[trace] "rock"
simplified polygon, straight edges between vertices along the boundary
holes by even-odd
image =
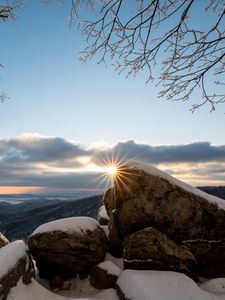
[[[9,292],[12,287],[16,286],[19,280],[22,279],[23,283],[27,284],[31,283],[31,280],[34,275],[34,270],[32,262],[27,251],[27,248],[23,241],[15,241],[5,246],[0,249],[0,300],[6,300]]]
[[[108,225],[109,221],[109,217],[106,211],[106,209],[104,205],[99,208],[98,216],[98,220],[99,224],[105,226],[103,225]]]
[[[50,280],[49,285],[49,287],[53,290],[55,290],[62,289],[64,284],[64,282],[61,278],[60,276],[55,276]]]
[[[8,244],[9,242],[4,235],[0,232],[0,248]]]
[[[158,270],[182,272],[191,277],[193,277],[192,272],[196,264],[195,259],[190,250],[186,247],[182,245],[175,243],[171,240],[164,234],[153,228],[146,228],[127,236],[124,242],[124,251],[123,255],[124,261],[124,269],[149,270]]]
[[[90,284],[96,288],[101,289],[115,288],[116,282],[121,271],[121,269],[113,263],[110,261],[105,261],[101,263],[92,267],[90,279]]]
[[[225,204],[224,200],[217,198],[185,184],[166,174],[154,168],[141,164],[131,164],[127,167],[120,168],[120,179],[115,176],[115,207],[118,219],[118,224],[117,228],[120,236],[123,240],[129,234],[148,227],[153,227],[167,234],[173,241],[181,241],[191,239],[199,239],[216,240],[225,239]]]
[[[185,241],[183,242],[186,247],[188,247],[195,257],[198,265],[196,271],[199,276],[203,277],[212,278],[225,277],[225,240],[218,241],[198,240],[191,240],[189,241]]]
[[[102,199],[104,205],[106,209],[107,215],[110,217],[112,211],[115,207],[114,198],[114,188],[112,187],[108,189],[105,193],[103,197],[103,201]]]
[[[104,260],[107,246],[107,239],[103,230],[95,219],[85,217],[74,217],[57,220],[47,223],[37,228],[28,240],[28,245],[33,256],[36,262],[40,277],[51,279],[56,276],[59,276],[63,279],[68,279],[76,276],[76,274],[83,276],[90,272],[92,266]]]
[[[109,241],[109,252],[114,256],[118,258],[121,258],[123,255],[123,242],[118,229],[119,228],[117,211],[115,209],[111,212],[108,228],[109,226],[109,237],[108,235]]]

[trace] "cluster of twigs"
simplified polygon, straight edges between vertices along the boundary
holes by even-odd
[[[72,3],[71,18],[76,19],[79,14],[79,9],[85,5],[92,9],[94,20],[80,21],[83,33],[87,41],[87,46],[82,53],[82,60],[87,60],[97,55],[99,62],[106,62],[109,56],[120,72],[127,70],[127,76],[146,69],[148,74],[147,81],[155,79],[153,73],[153,67],[161,66],[161,73],[158,77],[158,83],[162,85],[160,96],[172,100],[188,100],[195,90],[200,87],[202,94],[202,102],[192,106],[192,112],[207,103],[211,105],[211,111],[215,109],[216,104],[225,102],[225,93],[216,93],[216,85],[220,84],[219,90],[221,90],[225,82],[221,82],[225,69],[225,11],[224,0],[206,0],[201,2],[197,0],[134,0],[130,1],[122,0],[74,0]],[[195,20],[196,10],[203,4],[204,6],[204,17]],[[209,22],[205,21],[204,26],[200,23],[204,19],[209,18]],[[208,81],[211,87],[207,90]],[[213,93],[208,91],[214,89]]]

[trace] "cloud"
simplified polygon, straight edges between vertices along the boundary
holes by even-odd
[[[132,159],[152,164],[182,180],[195,185],[216,185],[223,184],[225,177],[225,145],[218,146],[212,145],[208,142],[198,142],[181,145],[163,145],[157,146],[131,141],[119,142],[112,146],[96,145],[87,149],[78,143],[58,137],[45,137],[38,135],[24,135],[13,138],[0,138],[0,186],[34,186],[54,189],[105,189],[105,184],[100,179],[99,167],[103,164],[106,159],[111,160],[113,157],[119,159]]]
[[[52,162],[68,160],[76,157],[88,155],[88,151],[84,150],[80,145],[75,143],[76,142],[69,141],[59,137],[45,137],[38,135],[24,135],[14,138],[0,139],[0,156],[3,161],[16,162]]]
[[[225,161],[225,146],[214,146],[207,142],[200,142],[192,143],[184,145],[171,145],[153,146],[146,144],[138,143],[131,140],[124,142],[120,142],[113,147],[114,148],[104,150],[99,153],[96,153],[94,159],[98,161],[102,158],[106,158],[112,156],[112,155],[116,156],[120,159],[124,158],[127,159],[135,159],[154,164],[165,163],[188,162],[198,162],[221,161]]]

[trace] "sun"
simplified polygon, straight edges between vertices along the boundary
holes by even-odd
[[[117,167],[114,165],[110,165],[112,166],[108,166],[106,171],[107,173],[108,174],[113,177],[116,176],[117,172]]]

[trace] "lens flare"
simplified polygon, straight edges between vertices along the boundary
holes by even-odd
[[[107,173],[111,176],[116,176],[117,172],[117,167],[114,165],[110,165],[112,166],[107,167]]]

